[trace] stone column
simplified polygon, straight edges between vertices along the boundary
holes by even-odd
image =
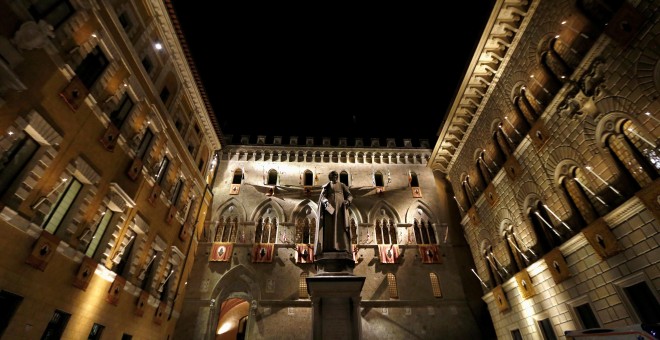
[[[321,259],[316,259],[317,275],[306,278],[308,290],[312,303],[312,336],[313,340],[326,339],[343,339],[347,340],[356,339],[361,339],[361,321],[359,308],[361,299],[360,294],[366,278],[353,275],[354,260],[345,253],[324,253]]]

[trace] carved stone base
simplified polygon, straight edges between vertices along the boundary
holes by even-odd
[[[326,252],[316,257],[314,262],[317,270],[316,276],[340,276],[353,275],[353,269],[355,266],[355,262],[351,254],[347,252]]]
[[[313,339],[361,339],[361,322],[359,308],[361,299],[360,295],[366,278],[350,275],[333,275],[327,274],[321,276],[317,275],[306,279],[309,293],[312,301],[313,314],[312,319]]]

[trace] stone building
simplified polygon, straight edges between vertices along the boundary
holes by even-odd
[[[0,336],[4,339],[168,339],[177,322],[190,265],[191,235],[197,224],[202,224],[211,201],[209,188],[213,154],[221,148],[218,130],[188,58],[166,4],[161,1],[0,1],[0,232]]]
[[[354,198],[350,208],[350,220],[355,263],[354,275],[366,278],[361,292],[360,311],[363,339],[444,338],[485,338],[493,333],[491,328],[480,326],[491,322],[481,297],[480,284],[469,270],[473,263],[460,227],[460,218],[446,181],[438,177],[426,163],[432,153],[427,140],[404,140],[372,138],[368,144],[362,138],[305,138],[273,136],[240,136],[235,143],[227,136],[225,147],[220,151],[209,224],[198,244],[197,255],[187,287],[186,299],[176,331],[177,338],[189,334],[201,339],[217,333],[221,339],[274,337],[302,339],[312,338],[312,305],[314,297],[309,296],[306,279],[317,274],[313,251],[320,187],[327,182],[329,171],[338,171],[341,181],[348,185]]]
[[[631,324],[660,322],[659,221],[660,213],[658,175],[660,167],[658,148],[660,96],[658,1],[531,1],[523,3],[498,2],[443,126],[429,163],[431,168],[444,174],[450,183],[462,214],[461,226],[471,249],[478,276],[484,281],[484,300],[488,305],[498,339],[562,339],[566,330],[600,327],[613,328]]]
[[[566,330],[660,322],[659,184],[660,30],[657,0],[498,0],[435,141],[345,138],[274,136],[222,136],[188,51],[170,1],[0,0],[0,316],[0,336],[4,339],[71,338],[171,339],[310,338],[313,296],[309,297],[305,281],[316,273],[309,245],[313,238],[319,188],[334,169],[355,197],[351,212],[356,275],[366,277],[360,298],[360,322],[363,339],[437,338],[562,339]]]

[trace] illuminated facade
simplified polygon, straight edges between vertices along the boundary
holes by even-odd
[[[212,156],[220,147],[218,132],[200,92],[165,5],[160,1],[0,1],[0,153],[0,231],[2,242],[0,262],[0,333],[4,339],[68,338],[73,339],[165,339],[171,336],[179,314],[186,279],[194,228],[202,225],[209,204]]]
[[[235,339],[240,338],[284,338],[307,339],[312,337],[312,306],[315,296],[309,296],[306,279],[315,275],[313,244],[321,185],[328,183],[328,174],[333,170],[339,172],[339,180],[348,185],[354,198],[349,210],[355,261],[354,275],[366,277],[360,296],[361,329],[363,339],[407,338],[413,335],[422,338],[484,338],[493,327],[480,329],[491,322],[481,296],[480,284],[469,270],[473,263],[460,228],[460,217],[448,189],[448,183],[434,174],[426,163],[432,151],[426,141],[379,139],[319,138],[307,137],[237,136],[233,142],[229,136],[220,154],[213,194],[214,200],[209,222],[201,239],[192,273],[188,281],[186,299],[175,334],[178,339],[190,334],[195,338]]]
[[[304,279],[316,274],[310,249],[319,188],[334,169],[356,197],[351,212],[356,274],[366,278],[360,301],[363,339],[400,338],[562,338],[565,330],[660,321],[659,199],[660,33],[657,16],[660,1],[498,0],[435,144],[380,139],[376,140],[247,136],[222,139],[168,1],[0,0],[0,255],[0,336],[10,339],[75,338],[169,339],[310,338],[313,297],[308,297]]]
[[[483,299],[488,305],[498,339],[562,339],[566,330],[600,327],[613,328],[631,324],[659,322],[660,310],[659,300],[660,284],[658,234],[660,227],[658,140],[660,125],[659,28],[657,18],[658,1],[502,1],[497,4],[444,124],[429,163],[432,168],[445,174],[450,181],[462,214],[461,224],[473,255],[477,274],[485,282]]]

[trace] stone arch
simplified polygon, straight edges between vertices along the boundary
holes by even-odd
[[[501,235],[503,230],[505,226],[505,222],[508,221],[509,224],[514,224],[515,226],[515,218],[514,214],[512,214],[510,210],[506,208],[502,208],[497,212],[496,217],[500,222],[499,223],[498,234]]]
[[[218,301],[226,300],[227,298],[241,294],[248,300],[257,300],[261,298],[261,292],[257,278],[257,274],[252,268],[239,264],[223,274],[215,285],[210,296]]]
[[[492,249],[493,245],[492,241],[491,241],[487,231],[483,228],[481,228],[477,233],[477,239],[479,243],[479,252],[478,256],[481,257],[484,253],[486,249],[490,247]]]
[[[555,185],[559,185],[561,179],[567,174],[569,169],[567,166],[572,165],[586,164],[586,160],[582,156],[574,147],[563,145],[552,149],[546,156],[543,162],[547,172],[548,173],[553,175]]]
[[[398,213],[394,207],[387,201],[381,200],[373,205],[371,209],[367,215],[369,223],[373,223],[373,221],[377,220],[379,216],[385,215],[390,217],[394,219],[396,224],[401,223],[401,219]]]
[[[520,183],[519,189],[516,193],[515,197],[519,207],[526,213],[527,208],[531,206],[530,202],[530,198],[534,197],[537,201],[542,195],[536,183],[531,180],[528,180]]]
[[[272,217],[276,217],[279,223],[287,222],[286,216],[284,210],[280,204],[271,198],[268,198],[263,201],[255,208],[250,217],[249,221],[256,221],[260,217],[264,215],[268,215]],[[269,207],[273,210],[268,211]]]
[[[639,120],[625,111],[612,111],[605,114],[598,122],[596,129],[596,138],[597,142],[600,147],[606,147],[606,140],[610,135],[615,134],[622,133],[622,126],[624,122],[628,120],[632,121],[636,128],[642,131],[647,136],[652,136],[652,135]]]
[[[247,221],[247,213],[244,206],[240,201],[233,197],[218,206],[218,208],[214,210],[213,218],[216,219],[218,217],[223,215],[230,210],[235,210],[230,212],[230,215],[238,216],[239,220],[243,221]]]
[[[225,273],[218,281],[215,285],[211,293],[210,298],[215,299],[214,303],[209,314],[209,331],[217,329],[218,317],[220,312],[221,302],[231,298],[240,298],[250,302],[251,309],[256,309],[257,305],[257,301],[261,299],[261,291],[258,283],[256,279],[256,272],[252,269],[243,265],[237,265]],[[214,331],[209,333],[214,335]]]
[[[437,220],[430,207],[424,202],[420,200],[416,200],[410,204],[408,209],[406,212],[404,223],[413,223],[416,215],[418,215],[418,209],[421,209],[422,213],[428,217],[430,221],[437,223]]]
[[[635,68],[636,72],[635,77],[637,80],[638,85],[641,89],[643,94],[648,97],[650,103],[660,97],[660,55],[658,55],[657,50],[658,46],[660,46],[660,33],[654,32],[653,34],[649,34],[647,40],[646,37],[639,48],[642,52],[638,60]]]
[[[295,206],[290,215],[289,218],[290,221],[296,221],[296,217],[306,217],[312,214],[317,218],[319,217],[316,214],[318,207],[317,203],[309,199],[304,199]]]
[[[502,218],[499,225],[498,230],[498,236],[501,237],[505,236],[505,233],[509,230],[515,229],[515,225],[514,221],[510,218],[506,217],[508,218]],[[507,209],[502,209],[505,210]]]
[[[365,222],[362,214],[356,206],[352,204],[348,209],[349,211],[349,218],[351,219],[355,219],[356,223],[359,224]]]

